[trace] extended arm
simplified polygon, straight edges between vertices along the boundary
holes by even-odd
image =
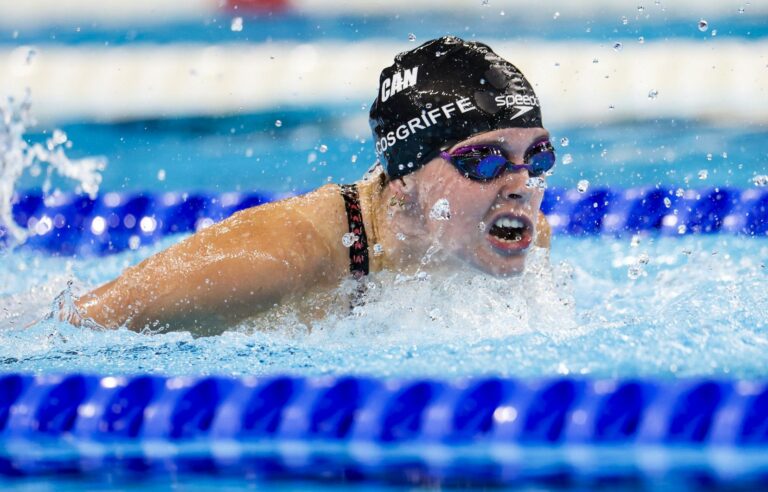
[[[226,326],[265,310],[289,296],[299,294],[310,287],[337,282],[343,274],[346,263],[343,248],[333,248],[337,227],[342,227],[343,207],[337,193],[328,186],[310,194],[242,211],[222,222],[206,229],[128,269],[118,278],[81,297],[77,302],[79,314],[107,327],[127,326],[134,329],[146,327],[191,330],[199,334],[217,333]]]

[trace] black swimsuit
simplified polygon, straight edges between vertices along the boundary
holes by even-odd
[[[349,247],[350,265],[350,270],[354,278],[359,279],[369,273],[369,260],[367,236],[365,231],[358,190],[355,184],[348,185],[340,185],[342,195],[344,199],[345,206],[348,222],[349,233],[355,236],[354,243]]]

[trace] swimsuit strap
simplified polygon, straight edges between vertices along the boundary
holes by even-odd
[[[357,187],[354,183],[349,185],[340,185],[342,196],[344,200],[348,223],[349,233],[355,236],[353,244],[349,247],[350,265],[350,270],[353,276],[358,279],[369,273],[369,260],[367,236],[365,231]]]

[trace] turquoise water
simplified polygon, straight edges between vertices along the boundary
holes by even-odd
[[[346,108],[316,108],[304,111],[287,110],[247,116],[136,122],[116,125],[72,124],[62,126],[74,146],[67,153],[73,157],[100,155],[107,157],[109,164],[103,175],[102,191],[179,191],[200,190],[221,192],[237,190],[270,190],[284,192],[303,192],[331,181],[348,182],[358,179],[375,159],[367,122],[367,110],[356,106]],[[750,187],[753,176],[768,173],[768,128],[757,125],[751,128],[709,125],[692,121],[661,120],[589,127],[549,127],[561,161],[549,181],[552,186],[575,188],[578,180],[587,179],[594,186],[630,187],[670,183],[687,189],[715,186]],[[43,128],[31,139],[40,140],[48,134]],[[34,185],[33,178],[19,184],[22,189]],[[565,166],[563,156],[570,154],[573,163]],[[701,170],[707,170],[707,179],[698,178]],[[157,178],[160,169],[166,171],[163,180]]]

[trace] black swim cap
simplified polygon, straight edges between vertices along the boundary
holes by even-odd
[[[426,43],[412,50],[398,54],[393,65],[384,69],[380,75],[379,93],[370,110],[370,123],[376,143],[376,153],[391,178],[399,177],[415,171],[437,155],[446,143],[462,140],[478,133],[503,128],[527,128],[542,127],[539,101],[530,84],[516,67],[496,54],[486,44],[465,41],[454,36],[446,36]]]

